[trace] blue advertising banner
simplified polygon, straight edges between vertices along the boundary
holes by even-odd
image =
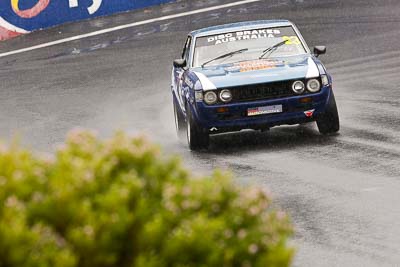
[[[29,32],[35,30],[49,27],[67,22],[74,21],[126,11],[160,4],[173,1],[171,0],[0,0],[0,41],[2,33],[9,31],[9,35],[16,35]]]

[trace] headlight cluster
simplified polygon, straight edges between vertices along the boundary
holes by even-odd
[[[220,90],[209,90],[204,92],[200,90],[195,90],[195,97],[197,102],[203,101],[208,105],[213,105],[217,103],[229,103],[232,101],[233,97],[231,90],[227,89]],[[326,75],[322,75],[321,78],[314,78],[305,80],[298,80],[294,81],[291,85],[291,89],[295,94],[300,95],[306,92],[306,91],[310,93],[315,93],[320,91],[322,87],[328,85],[329,83],[328,77]]]
[[[225,103],[229,103],[232,99],[233,97],[231,91],[227,89],[225,89],[220,91],[218,96],[217,97],[217,92],[213,91],[209,91],[205,92],[204,96],[204,100],[206,104],[211,105],[217,103],[219,97],[219,100]]]
[[[310,92],[313,93],[314,93],[318,92],[321,88],[321,84],[319,80],[320,79],[311,79],[307,81],[305,85],[303,81],[297,81],[293,82],[292,87],[293,92],[297,93],[295,94],[300,94],[304,93],[306,89]]]

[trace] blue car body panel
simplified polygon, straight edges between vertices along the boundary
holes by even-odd
[[[324,112],[332,95],[332,79],[319,59],[310,53],[309,49],[301,35],[293,24],[286,20],[275,20],[271,21],[258,21],[244,22],[211,27],[191,32],[188,37],[192,39],[188,62],[189,67],[185,69],[175,67],[172,72],[172,89],[174,101],[179,106],[182,113],[185,117],[189,108],[199,125],[213,133],[238,130],[249,128],[254,129],[261,129],[286,124],[296,124],[315,120],[318,116]],[[281,58],[265,59],[260,60],[260,64],[269,64],[273,67],[258,70],[242,71],[240,63],[234,63],[195,68],[191,67],[191,60],[193,53],[195,40],[197,37],[249,29],[290,26],[295,29],[305,46],[307,53],[300,55]],[[253,85],[312,78],[320,78],[322,74],[328,76],[329,84],[322,87],[319,92],[302,95],[262,100],[235,103],[208,105],[201,101],[196,103],[195,96],[195,90],[209,90],[242,86]],[[246,116],[248,109],[282,104],[283,112],[279,113],[255,116]],[[229,114],[218,113],[217,109],[222,107],[228,108]],[[306,97],[310,98],[311,102],[303,103],[299,100]],[[304,112],[312,110],[313,116],[306,116]]]

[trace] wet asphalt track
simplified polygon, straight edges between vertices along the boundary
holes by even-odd
[[[290,213],[297,228],[297,234],[294,243],[298,249],[294,266],[400,266],[400,66],[400,2],[396,0],[389,1],[305,0],[267,0],[261,2],[133,28],[0,59],[0,136],[8,141],[15,132],[22,136],[23,143],[41,151],[53,150],[63,139],[67,131],[76,126],[95,129],[103,136],[109,136],[115,129],[124,129],[131,133],[146,132],[169,152],[182,155],[187,166],[199,173],[208,173],[215,167],[232,170],[238,182],[268,187],[273,193],[276,203]],[[334,78],[334,88],[341,116],[342,128],[340,135],[328,137],[320,136],[314,125],[282,127],[263,133],[250,131],[213,137],[209,152],[194,153],[187,150],[186,144],[177,142],[174,129],[170,90],[171,61],[179,55],[186,33],[193,29],[216,24],[253,19],[269,19],[286,18],[296,22],[310,45],[328,45],[328,54],[322,58]],[[192,1],[180,3],[60,27],[43,32],[39,32],[0,44],[1,52],[130,22],[229,1]]]

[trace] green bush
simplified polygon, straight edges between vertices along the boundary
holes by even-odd
[[[163,158],[157,148],[143,138],[130,138],[119,132],[111,140],[101,141],[90,132],[76,131],[70,133],[65,145],[57,150],[53,158],[38,157],[14,144],[0,149],[0,266],[47,267],[59,267],[82,266],[86,267],[183,266],[289,266],[294,251],[285,243],[293,230],[285,213],[270,209],[270,200],[261,190],[254,188],[242,189],[234,185],[228,175],[218,172],[209,177],[194,177],[181,167],[179,160]]]

